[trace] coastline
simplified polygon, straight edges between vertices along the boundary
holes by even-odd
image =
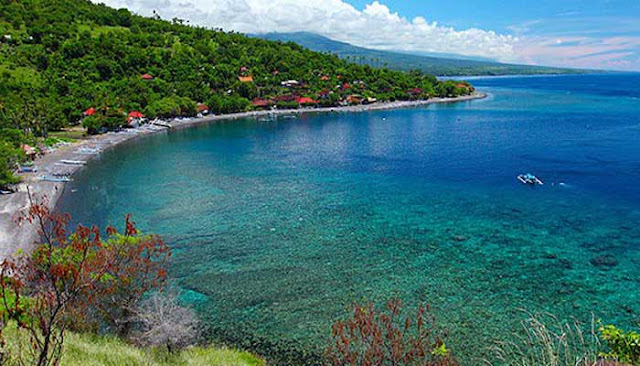
[[[122,132],[97,135],[69,145],[60,147],[36,160],[34,165],[38,167],[38,173],[22,173],[23,182],[17,186],[17,192],[13,194],[0,196],[0,260],[10,257],[20,250],[27,251],[37,239],[37,229],[28,223],[16,224],[17,218],[25,213],[29,206],[29,192],[39,199],[46,198],[49,208],[53,210],[65,187],[65,182],[53,182],[43,181],[39,179],[42,175],[48,175],[55,173],[71,176],[84,166],[60,164],[61,160],[75,160],[88,161],[99,156],[100,152],[110,149],[125,141],[169,130],[165,127],[146,125],[140,128]],[[169,123],[172,129],[180,129],[213,122],[266,116],[295,115],[318,113],[344,112],[348,113],[407,108],[417,107],[432,104],[454,103],[486,98],[488,94],[476,92],[471,95],[453,98],[433,98],[426,100],[386,102],[354,106],[299,109],[254,111],[211,116],[183,121],[173,121]],[[95,154],[88,154],[80,149],[94,149],[99,152]]]

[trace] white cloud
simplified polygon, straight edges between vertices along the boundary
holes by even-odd
[[[177,17],[188,20],[193,24],[248,33],[286,32],[305,31],[316,33],[338,40],[365,47],[387,50],[451,53],[491,58],[503,61],[514,61],[518,59],[514,47],[519,40],[512,36],[479,29],[457,30],[428,21],[422,17],[410,19],[401,16],[376,0],[370,3],[361,11],[342,0],[93,0],[114,7],[125,7],[141,15],[151,15],[153,10],[166,19]]]

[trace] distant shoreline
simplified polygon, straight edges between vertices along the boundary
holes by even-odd
[[[29,200],[27,190],[39,198],[46,197],[49,208],[54,209],[66,186],[65,182],[49,182],[38,179],[43,175],[50,175],[54,173],[63,173],[72,176],[85,165],[67,165],[61,164],[61,160],[78,160],[87,162],[99,156],[101,152],[112,148],[124,142],[148,135],[169,130],[168,128],[146,125],[140,128],[116,133],[97,135],[73,144],[61,147],[46,155],[37,159],[34,165],[38,168],[38,172],[22,174],[23,182],[18,185],[18,191],[13,194],[0,196],[0,260],[11,256],[19,250],[24,250],[28,251],[37,239],[37,228],[25,222],[20,227],[16,223],[16,219],[28,210]],[[432,98],[427,100],[384,102],[365,105],[282,110],[268,110],[237,113],[211,116],[183,121],[170,121],[171,129],[181,129],[218,121],[234,120],[267,116],[296,115],[316,113],[345,112],[349,113],[382,110],[409,108],[433,104],[454,103],[486,98],[488,94],[477,92],[470,95],[452,98]],[[100,152],[94,154],[88,154],[79,152],[83,149],[95,149]]]

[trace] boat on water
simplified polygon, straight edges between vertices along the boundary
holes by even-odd
[[[86,163],[86,161],[74,160],[68,160],[64,159],[59,161],[62,162],[60,163],[71,165],[85,165]]]
[[[47,176],[44,175],[40,177],[41,182],[42,181],[53,182],[70,182],[72,179],[68,177],[64,176],[59,177],[55,177]]]
[[[539,178],[532,174],[528,173],[526,174],[522,174],[517,176],[517,178],[521,183],[534,186],[535,185],[544,185],[544,184]]]

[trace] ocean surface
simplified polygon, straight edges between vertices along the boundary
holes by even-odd
[[[77,175],[62,197],[58,208],[70,212],[78,222],[122,226],[124,215],[129,212],[144,231],[161,234],[174,250],[170,275],[185,291],[184,296],[210,325],[233,332],[243,332],[272,341],[292,341],[316,351],[326,345],[332,321],[344,316],[351,302],[365,299],[380,303],[397,296],[411,306],[423,301],[432,304],[440,326],[447,329],[449,348],[472,365],[491,354],[488,350],[495,340],[509,340],[529,311],[551,313],[561,319],[589,322],[593,314],[606,323],[638,327],[640,315],[640,75],[620,74],[472,79],[473,83],[490,97],[483,100],[389,111],[318,114],[272,120],[242,120],[216,123],[140,138],[105,153]],[[516,175],[529,172],[538,175],[546,185],[533,188],[517,182]]]

